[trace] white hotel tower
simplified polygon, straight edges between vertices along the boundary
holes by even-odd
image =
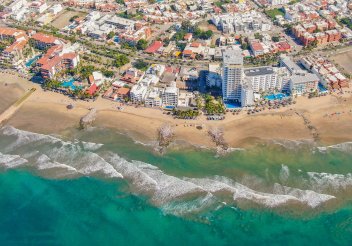
[[[222,91],[224,101],[234,101],[241,102],[241,86],[243,79],[243,58],[241,50],[223,50],[223,58]]]

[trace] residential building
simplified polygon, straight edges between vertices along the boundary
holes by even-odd
[[[289,91],[294,94],[297,95],[301,95],[305,93],[317,90],[319,81],[320,80],[318,76],[312,73],[309,73],[301,68],[287,56],[285,55],[281,55],[280,58],[280,66],[285,68],[289,71],[290,78],[288,81],[289,87]],[[283,85],[283,89],[285,90],[287,89],[286,85]],[[287,82],[283,82],[283,84],[286,83]]]
[[[46,2],[44,1],[46,0],[42,0],[40,1],[35,1],[31,2],[31,4],[29,6],[29,10],[34,13],[39,14],[43,13],[44,11],[48,9],[48,6]]]
[[[6,60],[9,61],[16,62],[24,58],[22,52],[23,49],[26,45],[28,41],[28,37],[26,33],[24,31],[12,28],[0,28],[0,40],[9,40],[13,41],[12,44],[4,49],[1,55],[1,59],[2,61]]]
[[[250,83],[244,83],[241,87],[241,105],[242,107],[246,107],[254,105],[254,92]]]
[[[162,104],[166,106],[175,106],[175,108],[178,104],[179,90],[176,86],[176,83],[172,82],[171,85],[165,88],[162,94]]]
[[[243,58],[241,50],[232,50],[228,49],[223,52],[223,64],[222,85],[222,89],[223,99],[226,101],[241,101],[241,86],[243,79]]]
[[[221,73],[221,68],[220,64],[210,63],[209,62],[208,69],[208,73],[206,76],[206,85],[209,87],[221,87],[222,80]]]
[[[36,33],[30,37],[31,39],[32,45],[34,45],[37,49],[44,50],[56,45],[62,45],[63,43],[63,41],[51,35],[49,35],[41,33]]]
[[[277,73],[277,69],[270,66],[267,66],[263,67],[259,67],[244,69],[244,72],[247,83],[251,86],[252,90],[257,93],[260,92],[277,90],[281,91],[282,87],[282,80],[279,80],[278,74]]]
[[[335,65],[326,59],[321,56],[317,55],[313,55],[311,56],[307,56],[301,59],[300,62],[305,68],[318,76],[320,81],[325,88],[338,89],[348,87],[349,87],[349,81],[339,70]]]
[[[141,84],[137,84],[137,85],[132,86],[130,93],[130,97],[132,102],[135,103],[142,103],[144,100],[148,90],[148,87]]]
[[[268,20],[262,16],[262,14],[256,11],[251,11],[243,13],[236,13],[218,14],[214,14],[211,19],[214,25],[218,27],[222,32],[227,33],[231,33],[235,32],[237,33],[241,32],[266,31],[270,31],[272,26]]]
[[[282,5],[287,4],[291,1],[289,0],[270,0],[268,1],[271,6]]]
[[[317,75],[303,71],[304,72],[297,73],[291,76],[290,81],[290,90],[292,94],[299,95],[303,95],[301,94],[312,92],[317,90],[318,89],[318,85],[319,79]]]
[[[249,42],[249,45],[252,52],[255,57],[257,57],[263,55],[264,55],[264,49],[261,43],[257,40],[253,40]]]
[[[145,98],[145,106],[152,107],[161,107],[162,103],[161,93],[162,93],[161,89],[154,87],[152,87],[148,92]]]
[[[120,17],[114,15],[109,18],[105,20],[105,23],[115,26],[118,29],[126,30],[131,31],[133,31],[135,28],[136,21]]]

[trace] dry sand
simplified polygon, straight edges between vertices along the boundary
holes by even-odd
[[[0,90],[1,94],[0,99],[0,113],[4,112],[7,108],[15,102],[24,92],[24,91],[19,85],[15,84],[6,84],[6,82],[0,75]]]
[[[352,58],[352,51],[348,51],[340,54],[335,55],[331,57],[333,61],[334,61],[342,67],[347,73],[352,74],[352,64],[351,66]]]
[[[143,141],[156,140],[158,128],[165,123],[170,124],[175,128],[176,140],[183,140],[196,145],[215,147],[207,133],[207,128],[216,127],[224,129],[226,141],[233,147],[242,147],[264,140],[313,140],[312,131],[307,128],[301,115],[310,120],[311,124],[316,128],[320,138],[320,142],[324,144],[334,144],[347,141],[352,141],[352,112],[352,101],[351,94],[340,96],[335,95],[312,99],[301,97],[297,99],[297,104],[290,107],[274,111],[267,111],[254,115],[249,116],[244,113],[237,115],[227,114],[226,119],[222,121],[207,121],[204,116],[194,121],[176,120],[156,109],[127,107],[122,112],[116,109],[117,103],[100,98],[94,102],[73,101],[65,96],[57,93],[42,91],[39,86],[12,75],[5,74],[0,76],[23,87],[23,91],[35,86],[38,90],[29,98],[18,112],[9,120],[8,124],[21,129],[48,134],[62,134],[67,128],[78,127],[79,119],[88,112],[89,107],[94,107],[98,110],[97,119],[94,124],[98,126],[112,128],[132,135],[135,139]],[[66,107],[70,102],[76,106],[70,111]],[[0,90],[1,95],[6,90],[1,85]],[[202,125],[203,129],[199,130],[194,126]],[[336,116],[334,112],[342,112]],[[17,88],[15,85],[8,88]]]

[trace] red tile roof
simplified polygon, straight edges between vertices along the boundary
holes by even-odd
[[[98,87],[95,83],[93,84],[87,89],[87,93],[91,95],[93,95],[98,89]]]
[[[193,51],[191,50],[184,50],[183,53],[185,55],[192,55],[193,53]]]
[[[256,42],[251,42],[250,46],[251,44],[251,49],[254,51],[258,51],[263,50],[263,46],[258,42],[254,41]]]
[[[51,35],[47,35],[42,33],[36,33],[31,37],[34,39],[40,42],[42,42],[48,44],[54,44],[58,39],[55,37]]]
[[[148,47],[145,51],[147,53],[155,53],[163,46],[163,42],[159,41],[154,41],[153,44]]]
[[[127,94],[131,91],[129,90],[131,89],[122,87],[117,90],[117,94],[122,95],[129,95]]]

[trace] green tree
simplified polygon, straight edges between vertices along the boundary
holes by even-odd
[[[108,39],[112,39],[115,35],[116,34],[112,31],[110,32],[109,33],[107,36]]]
[[[280,40],[281,39],[277,36],[273,36],[272,39],[273,42],[279,42]]]
[[[137,42],[136,47],[138,50],[145,50],[147,48],[148,44],[148,43],[145,39],[141,39]]]
[[[74,22],[73,21],[80,16],[77,15],[72,16],[69,20],[70,22]]]
[[[254,36],[255,38],[261,41],[262,41],[263,37],[263,35],[259,33],[255,33]]]
[[[134,67],[140,70],[145,71],[148,69],[149,65],[150,64],[142,60],[137,60],[133,65]]]
[[[118,56],[117,54],[113,63],[114,66],[116,67],[120,67],[130,62],[129,58],[126,55],[122,54],[118,54]]]

